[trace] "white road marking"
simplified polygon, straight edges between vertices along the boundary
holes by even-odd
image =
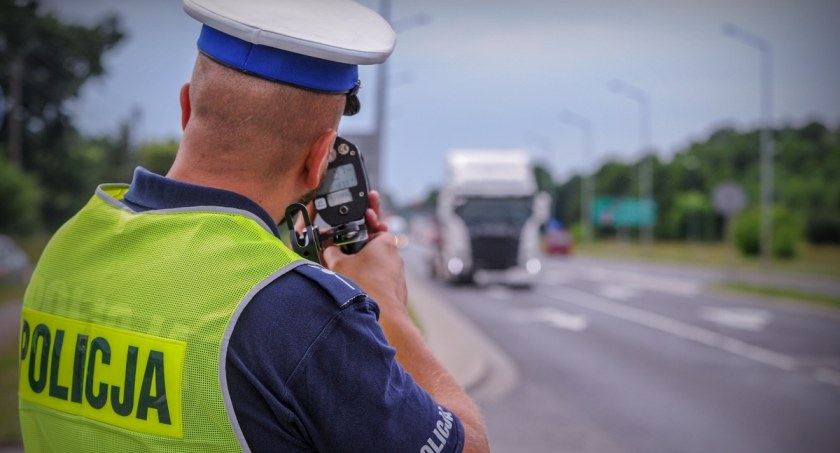
[[[503,287],[499,286],[490,286],[486,291],[487,296],[499,300],[509,300],[512,296],[511,291]]]
[[[701,292],[703,285],[698,282],[672,277],[659,276],[650,274],[624,270],[601,268],[603,267],[595,267],[577,268],[559,273],[564,276],[611,284],[618,284],[639,290],[644,290],[686,297],[693,297]]]
[[[544,321],[555,327],[576,332],[580,332],[587,328],[588,322],[584,316],[580,315],[571,314],[552,307],[543,307],[543,308],[536,310],[534,314],[537,319]]]
[[[723,326],[742,330],[759,331],[763,330],[772,319],[772,315],[769,311],[765,310],[746,308],[710,307],[701,307],[698,314],[700,318]]]
[[[601,296],[614,300],[628,300],[639,295],[639,291],[635,289],[625,286],[610,284],[604,284],[599,287],[598,291]]]
[[[542,283],[553,286],[567,284],[569,281],[569,277],[563,274],[555,272],[546,272],[542,280]]]
[[[575,332],[579,332],[585,330],[588,326],[588,321],[584,315],[573,314],[551,307],[542,307],[531,310],[520,310],[514,313],[511,317],[512,321],[529,323],[540,322],[544,322],[554,327]]]
[[[815,371],[814,376],[817,380],[837,386],[840,386],[840,372],[824,368],[820,368]]]
[[[795,370],[798,366],[796,360],[792,357],[763,348],[749,344],[737,339],[723,335],[645,310],[612,301],[574,289],[566,287],[561,291],[551,293],[539,292],[544,296],[596,311],[685,339],[728,352],[754,361],[790,371]]]

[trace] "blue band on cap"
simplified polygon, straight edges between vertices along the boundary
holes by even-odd
[[[223,64],[231,67],[269,80],[286,83],[319,91],[334,92],[345,92],[353,88],[358,80],[358,66],[330,61],[291,52],[267,46],[253,44],[205,25],[203,25],[197,47],[204,53]]]

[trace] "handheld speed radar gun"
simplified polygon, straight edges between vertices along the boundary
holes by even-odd
[[[287,226],[290,232],[290,240],[293,250],[305,258],[319,262],[320,250],[331,245],[338,245],[344,253],[351,254],[358,252],[367,242],[368,234],[365,222],[365,213],[369,205],[369,184],[362,154],[354,144],[337,136],[330,153],[327,171],[316,193],[314,204],[317,215],[330,227],[323,232],[313,224],[306,209],[302,204],[296,203],[289,206],[285,214]],[[293,228],[297,215],[303,215],[305,226],[303,232],[299,233]]]

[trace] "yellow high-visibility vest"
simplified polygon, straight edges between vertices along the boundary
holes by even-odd
[[[50,242],[38,264],[24,298],[21,328],[19,398],[21,427],[26,451],[96,452],[135,451],[239,451],[244,444],[226,388],[225,362],[227,342],[240,312],[258,290],[304,260],[287,248],[258,217],[245,211],[215,207],[198,207],[135,213],[120,201],[129,187],[122,185],[103,185],[81,211],[63,226]]]

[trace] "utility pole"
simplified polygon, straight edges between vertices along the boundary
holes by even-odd
[[[646,91],[622,81],[614,80],[610,87],[613,92],[620,94],[636,102],[639,107],[639,143],[641,155],[638,177],[640,199],[652,206],[653,174],[652,162],[649,155],[651,139],[651,128],[649,95]],[[650,247],[652,243],[652,222],[640,228],[640,238],[647,252],[650,252]]]
[[[388,70],[388,62],[377,65],[376,72],[377,85],[375,92],[376,99],[375,104],[374,129],[372,144],[374,153],[367,153],[366,166],[371,182],[372,187],[376,187],[381,189],[381,171],[384,152],[384,140],[387,103],[387,98],[389,89]],[[379,13],[387,22],[392,24],[391,15],[391,0],[380,0],[379,7]]]
[[[592,175],[587,174],[586,163],[594,154],[594,137],[591,122],[586,118],[569,111],[563,111],[560,117],[563,122],[579,128],[582,133],[582,153],[584,166],[581,176],[581,225],[583,229],[583,243],[589,243],[592,237],[592,222],[590,208],[592,204],[593,192],[593,186]]]
[[[365,151],[367,171],[372,187],[380,188],[384,150],[388,103],[388,99],[390,88],[389,63],[385,62],[376,67],[377,79],[374,124],[373,134],[357,137],[362,139],[367,145]],[[398,33],[414,27],[425,25],[430,21],[429,17],[424,14],[419,14],[400,20],[397,24],[392,21],[391,0],[380,0],[378,12],[388,23],[392,24],[393,29]]]
[[[772,135],[773,100],[772,91],[772,48],[768,40],[731,23],[726,23],[723,28],[724,34],[745,44],[759,51],[761,55],[761,73],[760,77],[761,91],[761,108],[763,123],[761,135],[760,166],[760,184],[761,202],[760,206],[761,238],[761,251],[762,261],[765,268],[769,267],[772,259],[773,228],[772,221],[774,157],[774,141]]]

